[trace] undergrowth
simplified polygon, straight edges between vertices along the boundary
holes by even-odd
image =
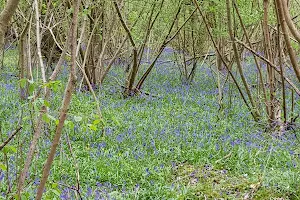
[[[74,189],[77,185],[77,163],[79,168],[80,180],[80,194],[83,199],[226,199],[300,199],[300,151],[297,130],[289,132],[279,137],[275,137],[265,132],[261,126],[254,123],[233,85],[224,89],[228,91],[224,97],[224,110],[220,111],[217,97],[218,91],[213,83],[212,72],[206,65],[197,71],[195,82],[191,85],[182,84],[179,78],[178,69],[172,63],[157,65],[142,90],[151,93],[127,99],[122,98],[120,84],[124,74],[122,66],[115,66],[103,86],[95,91],[100,101],[105,128],[97,116],[96,104],[91,94],[86,91],[78,91],[74,94],[66,125],[63,132],[62,140],[52,167],[45,194],[45,199],[74,199],[80,195]],[[16,127],[20,117],[22,129],[20,133],[0,155],[0,198],[5,199],[16,191],[17,178],[28,150],[34,127],[33,122],[38,113],[39,103],[33,104],[20,100],[15,57],[14,51],[6,53],[4,66],[1,72],[0,91],[0,104],[1,136],[4,140]],[[43,165],[49,151],[62,98],[67,69],[60,77],[61,83],[58,89],[52,94],[49,109],[49,117],[45,119],[44,133],[42,137],[28,176],[23,199],[30,199],[34,197]],[[7,156],[8,168],[6,168],[5,154]],[[68,148],[70,142],[72,149]],[[7,195],[8,188],[11,192]]]

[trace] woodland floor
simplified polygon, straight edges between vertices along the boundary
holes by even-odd
[[[90,92],[78,91],[74,94],[63,136],[50,175],[44,199],[75,199],[78,194],[73,188],[76,184],[77,162],[80,174],[81,195],[83,199],[277,199],[300,199],[300,145],[296,135],[300,136],[299,130],[289,132],[279,138],[263,131],[263,126],[254,123],[233,85],[226,84],[223,110],[219,111],[215,75],[208,66],[198,68],[193,85],[181,84],[178,67],[171,63],[158,64],[146,82],[143,91],[153,94],[153,96],[144,95],[126,99],[122,98],[119,82],[123,83],[124,71],[121,66],[115,66],[101,89],[95,91],[101,103],[101,108],[105,121],[105,138],[101,137],[101,129],[97,114],[95,102]],[[6,199],[7,180],[14,191],[16,184],[16,173],[24,160],[20,155],[18,142],[22,143],[23,156],[27,152],[32,134],[32,116],[36,116],[42,101],[32,104],[19,100],[17,62],[14,51],[6,52],[4,64],[0,78],[0,122],[2,135],[6,137],[15,127],[23,110],[22,132],[6,149],[9,165],[9,180],[4,165],[4,154],[0,151],[0,199]],[[51,97],[50,108],[50,117],[46,118],[45,134],[41,138],[36,156],[27,179],[25,199],[32,199],[35,195],[42,167],[49,150],[63,93],[67,70],[65,69],[59,79],[61,83]],[[255,77],[249,76],[253,63],[249,61],[245,65],[247,78],[254,83]],[[74,157],[70,154],[69,141]],[[300,100],[296,98],[297,108]]]

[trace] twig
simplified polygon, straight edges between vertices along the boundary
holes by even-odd
[[[0,150],[2,150],[13,138],[22,128],[23,127],[20,127],[18,128],[11,134],[7,140],[3,142],[4,143],[0,145]]]
[[[80,191],[80,176],[78,163],[74,154],[72,148],[70,140],[68,133],[66,133],[66,139],[71,155],[74,161],[75,166],[76,170],[76,178],[77,184],[76,191],[78,194],[80,199],[82,199],[82,197]]]

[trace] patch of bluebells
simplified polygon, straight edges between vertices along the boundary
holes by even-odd
[[[197,77],[192,85],[180,84],[178,70],[172,65],[164,63],[175,50],[167,48],[144,85],[143,91],[158,94],[161,98],[144,95],[135,99],[117,99],[116,96],[110,97],[118,90],[118,86],[110,85],[100,90],[99,97],[104,114],[110,110],[121,123],[121,126],[117,126],[108,118],[108,125],[105,129],[106,136],[105,141],[101,141],[99,132],[86,131],[77,123],[75,133],[82,135],[82,141],[78,141],[74,135],[69,135],[77,149],[76,154],[79,158],[82,179],[81,187],[81,194],[87,199],[110,199],[135,196],[139,191],[151,188],[155,190],[160,182],[154,178],[163,177],[164,172],[176,167],[179,162],[186,160],[202,163],[217,160],[232,151],[237,154],[241,149],[245,156],[258,152],[263,152],[259,157],[254,158],[261,170],[265,169],[266,156],[272,152],[288,153],[291,158],[279,158],[283,161],[282,166],[284,170],[299,168],[299,158],[295,150],[298,144],[295,135],[289,133],[277,138],[273,138],[265,134],[248,121],[252,119],[235,90],[232,96],[236,96],[231,109],[225,108],[225,116],[233,115],[231,119],[219,119],[218,104],[216,96],[218,92],[212,83],[213,73],[207,66],[197,71]],[[74,199],[76,191],[70,188],[60,187],[61,191],[60,199]],[[72,179],[72,173],[68,174],[65,170],[59,174],[57,178],[63,183],[68,184]],[[83,105],[86,100],[90,104],[90,93],[77,93],[78,99]],[[41,152],[48,150],[51,144],[51,140],[43,138],[43,142],[40,144]],[[15,91],[17,87],[9,84],[3,85],[5,94],[9,94],[10,90]],[[179,186],[170,181],[167,185],[169,191],[180,190]],[[6,182],[4,172],[0,170],[0,185]],[[1,104],[15,109],[15,103],[7,102],[1,102]],[[120,76],[119,68],[109,73],[115,77]],[[203,174],[207,176],[211,165],[206,165]],[[7,115],[7,122],[15,123],[16,119]],[[256,66],[250,65],[245,74],[250,76],[250,71]],[[61,169],[66,170],[71,165],[67,161]],[[115,62],[124,65],[128,62],[120,59]],[[69,153],[64,148],[57,156]],[[36,159],[42,159],[46,155],[38,154]],[[90,143],[90,149],[86,150],[84,145]],[[39,180],[35,178],[34,185],[38,184]],[[229,170],[223,169],[222,173],[228,173]],[[16,170],[12,163],[11,170]],[[243,167],[248,168],[245,162]],[[224,92],[228,91],[227,85]],[[25,136],[30,138],[30,133]],[[195,177],[195,172],[190,174]],[[65,70],[67,70],[67,64],[65,64]]]

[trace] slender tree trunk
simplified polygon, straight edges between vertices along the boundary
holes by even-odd
[[[282,0],[282,7],[285,19],[286,22],[292,34],[299,43],[300,43],[300,33],[292,20],[288,7],[288,4],[287,0]]]
[[[159,49],[158,53],[155,58],[146,71],[140,79],[136,85],[136,89],[139,90],[140,90],[143,84],[153,68],[159,57],[162,53],[165,48],[179,33],[186,24],[189,21],[196,11],[196,8],[191,14],[176,31],[170,38],[170,36],[176,21],[178,20],[178,16],[181,10],[181,3],[178,8],[177,12],[170,27],[169,31],[161,45]]]
[[[36,35],[37,51],[38,55],[39,63],[41,69],[42,77],[43,82],[45,83],[47,82],[46,78],[45,69],[42,56],[41,49],[41,42],[40,25],[40,18],[39,13],[40,13],[38,5],[38,1],[36,0],[34,0],[35,9],[36,25]]]
[[[118,43],[120,43],[119,46],[113,55],[113,57],[111,58],[109,63],[107,67],[101,71],[100,78],[100,84],[102,84],[104,80],[111,68],[117,58],[117,57],[120,53],[127,40],[129,39],[129,35],[128,34]],[[144,7],[142,8],[137,18],[134,22],[131,27],[131,29],[136,25],[140,18],[144,10]],[[109,34],[107,35],[111,35],[112,29],[108,32]],[[114,21],[115,21],[113,18],[113,25],[115,24]],[[108,47],[109,49],[109,46]]]
[[[71,68],[68,82],[66,88],[64,98],[62,103],[62,107],[60,111],[60,115],[58,125],[57,125],[55,134],[49,154],[46,162],[44,166],[43,172],[40,184],[37,191],[37,195],[35,199],[40,200],[42,197],[44,191],[45,185],[47,181],[51,167],[53,161],[55,156],[56,150],[60,140],[64,123],[66,119],[69,106],[72,98],[72,94],[76,84],[76,53],[77,35],[78,17],[80,4],[80,0],[74,0],[74,10],[71,28],[71,46],[70,44],[71,52]]]
[[[279,31],[278,30],[277,33],[277,42],[278,54],[279,60],[278,58],[281,73],[280,76],[281,74],[282,90],[282,100],[283,116],[283,120],[285,124],[287,121],[287,117],[286,100],[286,96],[284,74],[284,69],[282,61],[282,51],[281,46],[282,48],[281,41],[281,35]],[[278,11],[277,14],[277,22],[278,20],[277,29],[279,30],[280,26],[280,22],[278,18]]]
[[[266,106],[266,110],[268,114],[268,107],[266,103],[267,103],[267,96],[266,89],[263,78],[263,74],[257,58],[254,54],[252,54],[256,65],[257,71],[258,69],[259,79],[260,83],[263,90],[263,95]],[[233,0],[233,4],[235,8],[237,14],[241,25],[244,33],[245,35],[246,40],[250,48],[253,49],[252,42],[251,44],[250,38],[248,34],[245,26],[242,20],[237,4],[235,0]]]
[[[0,50],[2,49],[4,45],[4,41],[5,33],[7,30],[8,25],[9,27],[10,21],[11,19],[16,10],[20,0],[8,0],[7,3],[4,8],[0,14]]]
[[[193,25],[191,33],[192,40],[192,44],[193,58],[193,65],[191,70],[188,76],[188,82],[191,84],[192,83],[195,76],[195,74],[197,66],[196,50],[195,44],[194,29],[194,25]],[[192,17],[192,24],[196,23],[195,22]]]
[[[124,93],[124,97],[126,97],[130,96],[132,91],[135,80],[138,70],[138,54],[136,45],[133,39],[132,35],[130,31],[121,14],[120,10],[116,1],[114,1],[114,6],[116,10],[120,21],[129,38],[129,40],[132,46],[133,50],[133,66],[128,78],[128,86],[127,84]]]
[[[264,0],[263,4],[264,8],[263,27],[264,38],[265,54],[266,58],[272,62],[273,63],[274,63],[273,58],[271,46],[270,35],[268,24],[269,6],[269,0]],[[274,125],[275,117],[275,83],[274,81],[275,77],[274,70],[271,66],[267,64],[268,73],[269,89],[270,96],[270,100],[268,104],[269,112],[269,122],[272,127]]]
[[[27,63],[28,69],[27,69],[28,71],[27,76],[28,80],[34,81],[33,80],[32,68],[31,51],[31,29],[32,21],[32,17],[31,15],[29,22],[29,26],[26,42],[26,49]]]
[[[43,120],[43,115],[47,113],[47,109],[45,105],[43,105],[40,110],[40,112],[37,120],[35,124],[35,128],[32,140],[31,141],[29,149],[27,153],[26,160],[23,168],[20,174],[20,176],[18,182],[17,193],[19,197],[20,198],[23,188],[27,173],[28,173],[36,148],[37,144],[42,132],[42,128],[44,123]],[[70,42],[70,36],[69,36],[66,42],[65,48],[64,48],[59,60],[52,74],[49,79],[50,81],[54,81],[58,75],[61,69],[62,64],[64,60],[67,50],[67,46]],[[50,89],[46,88],[45,98],[43,99],[47,100],[49,98],[50,94]],[[32,73],[31,76],[32,78]]]
[[[20,80],[24,79],[25,75],[25,70],[26,68],[25,63],[27,64],[25,59],[26,57],[26,52],[24,52],[25,39],[23,34],[22,33],[19,42],[19,64],[18,62],[19,68],[19,80]],[[27,82],[26,85],[24,85],[20,84],[20,97],[22,100],[26,100],[26,88]]]
[[[282,4],[283,4],[282,0],[276,0],[277,5],[278,15],[279,17],[282,30],[286,44],[290,59],[294,70],[298,80],[300,83],[300,69],[299,69],[295,53],[291,45],[291,44],[290,40],[287,26],[286,21],[284,15],[283,8]]]
[[[27,41],[28,43],[26,36],[30,26],[30,21],[28,21],[25,26],[22,32],[19,36],[19,64],[19,80],[24,79],[25,79],[25,74],[27,74],[26,78],[28,75],[28,66],[27,68],[28,63],[27,61],[28,59],[26,50],[27,46]],[[27,80],[25,85],[21,85],[20,90],[20,96],[22,100],[23,100],[27,99],[28,93],[27,94],[28,86]],[[28,17],[31,18],[31,17],[32,16]]]
[[[227,14],[228,24],[228,28],[231,40],[236,62],[237,63],[237,67],[242,80],[244,86],[252,107],[254,115],[255,121],[258,121],[260,116],[259,112],[258,112],[256,104],[253,99],[249,86],[244,75],[243,69],[240,62],[240,59],[234,35],[232,28],[231,15],[230,4],[230,0],[226,0]]]
[[[262,56],[258,53],[242,42],[238,40],[237,41],[238,43],[243,46],[250,51],[256,56],[265,62],[265,63],[270,65],[277,73],[281,74],[280,69],[277,68],[276,65],[264,57]],[[293,88],[293,92],[294,90],[300,97],[300,91],[297,87],[290,79],[285,76],[284,75],[284,80]]]

